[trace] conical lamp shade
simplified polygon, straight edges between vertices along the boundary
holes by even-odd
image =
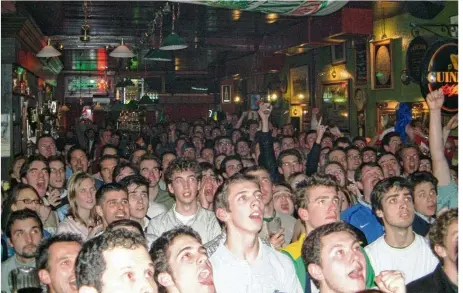
[[[159,49],[162,50],[178,50],[187,48],[188,46],[183,39],[174,32],[172,32],[168,37],[164,39],[164,42],[160,45]]]
[[[172,61],[172,59],[170,56],[169,52],[160,50],[156,48],[157,49],[150,49],[146,55],[145,54],[144,59],[148,60],[159,61]]]
[[[146,95],[143,95],[139,101],[139,105],[149,105],[154,104],[153,102],[148,95],[144,94]]]
[[[119,58],[130,58],[135,56],[135,55],[128,47],[124,45],[123,38],[121,44],[109,54],[109,56]]]
[[[48,39],[48,44],[38,52],[36,56],[40,58],[43,58],[56,57],[61,55],[61,53],[53,47],[50,43],[50,39]]]

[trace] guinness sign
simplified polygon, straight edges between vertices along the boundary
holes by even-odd
[[[421,91],[424,98],[430,92],[442,88],[445,96],[445,100],[442,109],[444,112],[451,113],[456,113],[458,110],[458,44],[454,41],[438,41],[431,45],[427,51],[423,60],[423,64],[421,78]]]

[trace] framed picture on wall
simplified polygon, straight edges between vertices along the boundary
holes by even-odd
[[[357,86],[362,85],[366,85],[368,80],[368,49],[366,41],[363,40],[363,41],[355,44],[355,82]]]
[[[346,42],[344,42],[334,45],[331,46],[331,56],[332,64],[336,64],[345,63],[346,61]]]
[[[350,131],[350,121],[349,117],[350,109],[350,80],[341,80],[339,81],[323,83],[322,86],[322,103],[321,110],[324,123],[330,126],[337,126],[342,131]]]
[[[300,104],[304,102],[304,101],[308,101],[309,90],[308,81],[308,66],[306,65],[290,69],[291,91],[291,104]]]
[[[221,93],[222,103],[230,103],[231,101],[231,94],[232,96],[231,89],[231,85],[222,85]]]
[[[370,44],[371,68],[371,86],[372,90],[390,89],[394,89],[393,59],[392,46],[391,39],[387,39],[385,40],[378,41]]]

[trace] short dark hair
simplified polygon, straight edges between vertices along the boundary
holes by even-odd
[[[134,220],[128,219],[121,219],[112,222],[106,227],[105,232],[109,233],[115,230],[118,230],[115,228],[120,227],[132,227],[137,229],[140,233],[140,235],[144,237],[145,239],[145,234],[142,227],[140,223]]]
[[[158,239],[153,242],[149,253],[154,263],[155,269],[154,279],[158,286],[159,293],[163,293],[167,292],[166,288],[158,282],[158,277],[161,273],[170,271],[168,260],[170,254],[169,249],[175,239],[181,236],[189,236],[195,239],[200,243],[202,243],[200,235],[194,230],[188,226],[182,225],[174,228],[168,231],[163,233]]]
[[[333,233],[342,232],[347,232],[352,235],[355,239],[359,240],[358,239],[356,232],[352,229],[350,225],[342,221],[337,221],[339,222],[335,222],[323,225],[313,230],[306,238],[303,243],[302,250],[302,258],[306,269],[310,264],[315,264],[320,266],[322,261],[321,257],[322,243],[322,238],[329,235]],[[320,285],[318,280],[312,278],[312,280],[318,289]],[[307,286],[311,286],[308,283]]]
[[[33,162],[38,161],[39,161],[43,162],[46,166],[46,168],[48,173],[50,172],[48,164],[48,160],[43,156],[39,154],[35,154],[28,157],[22,166],[20,170],[20,177],[23,178],[26,176]]]
[[[411,193],[413,199],[413,189],[410,183],[403,177],[394,176],[392,177],[386,178],[378,182],[374,187],[371,193],[371,203],[373,212],[376,214],[376,211],[381,210],[381,212],[383,208],[382,204],[382,200],[384,196],[391,188],[408,189]]]
[[[67,154],[67,162],[69,163],[71,162],[72,154],[74,151],[79,150],[83,152],[87,158],[88,160],[88,156],[86,150],[82,147],[80,145],[76,144],[77,145],[73,145],[69,150]]]
[[[116,160],[116,165],[118,165],[120,161],[118,156],[114,155],[103,155],[100,160],[98,165],[100,173],[102,169],[102,163],[106,160],[107,160],[111,159]]]
[[[12,233],[11,235],[12,230],[11,232],[12,227],[16,221],[29,219],[30,218],[36,221],[39,226],[42,236],[43,234],[43,224],[39,216],[36,212],[29,209],[22,209],[24,210],[20,210],[12,212],[9,216],[7,220],[6,229],[5,233],[7,237],[11,239]]]
[[[169,155],[169,154],[174,156],[177,157],[177,154],[174,152],[170,151],[166,151],[162,153],[161,158],[161,163],[164,158],[164,156]]]
[[[334,147],[338,147],[338,144],[341,143],[345,143],[349,145],[349,146],[353,144],[352,143],[348,137],[338,137],[334,142]]]
[[[339,162],[335,161],[330,161],[326,162],[323,166],[320,171],[320,173],[324,174],[326,173],[326,169],[328,165],[334,165],[339,166],[344,173],[345,177],[347,175],[346,172],[346,170],[344,168]],[[347,177],[346,178],[347,180]]]
[[[421,153],[417,145],[413,143],[405,143],[407,144],[403,144],[401,148],[397,151],[397,156],[401,162],[403,161],[402,156],[404,150],[407,149],[412,148],[416,150],[419,156]]]
[[[362,176],[363,168],[367,167],[376,167],[380,169],[382,173],[382,168],[375,162],[366,162],[368,163],[363,163],[355,170],[354,177],[355,181],[358,182],[361,180]]]
[[[125,229],[121,229],[119,230],[111,231],[111,233],[104,233],[88,240],[83,244],[76,261],[76,283],[78,288],[85,286],[94,287],[98,292],[102,292],[102,276],[106,269],[106,263],[104,255],[104,252],[116,248],[121,248],[133,250],[139,247],[146,247],[146,240],[140,235]]]
[[[103,155],[106,149],[112,149],[116,150],[116,155],[118,151],[118,149],[115,145],[111,144],[107,144],[105,145],[101,148],[101,152],[99,152]]]
[[[381,142],[382,147],[384,148],[384,146],[389,145],[390,141],[393,137],[401,137],[399,133],[394,131],[392,132],[390,132],[385,135],[384,136]]]
[[[123,161],[122,161],[118,164],[117,164],[113,171],[113,172],[112,176],[114,183],[117,176],[123,169],[128,168],[133,169],[131,170],[135,172],[135,176],[139,174],[139,170],[137,166],[129,162]]]
[[[241,157],[239,155],[235,154],[236,155],[231,155],[227,156],[222,160],[221,164],[221,168],[220,172],[223,173],[227,172],[226,171],[226,163],[233,160],[236,160],[242,163]]]
[[[119,184],[128,189],[128,186],[134,184],[138,186],[145,186],[148,190],[149,186],[149,182],[142,176],[137,174],[138,175],[131,175],[124,178],[119,182]]]
[[[202,176],[201,170],[198,163],[194,160],[184,157],[180,157],[173,160],[167,169],[164,174],[164,179],[165,177],[166,184],[170,184],[172,181],[172,177],[175,172],[180,172],[187,171],[189,170],[194,172],[195,176],[198,180],[200,180]]]
[[[443,264],[443,259],[435,252],[435,248],[437,245],[445,247],[445,239],[448,233],[448,229],[451,224],[456,221],[458,224],[458,209],[451,209],[444,212],[444,213],[437,217],[436,221],[432,224],[430,229],[429,234],[430,245],[433,252],[439,259]]]
[[[307,190],[316,187],[323,186],[327,187],[331,187],[335,189],[336,193],[339,191],[339,186],[336,181],[335,177],[330,175],[319,173],[315,173],[307,179],[299,183],[298,188],[296,192],[296,206],[299,208],[307,208],[309,202],[306,195]]]
[[[279,138],[281,139],[278,140],[281,145],[283,142],[283,140],[288,138],[292,139],[295,144],[296,140],[293,136],[285,135]]]
[[[230,186],[233,184],[246,181],[250,181],[256,183],[260,189],[260,184],[258,180],[253,176],[246,174],[237,173],[225,180],[223,184],[219,186],[216,192],[214,199],[213,207],[215,212],[220,208],[227,210],[225,211],[230,211],[229,198],[230,194],[229,193]]]
[[[62,163],[63,163],[64,166],[66,166],[64,157],[61,155],[53,155],[55,156],[50,156],[48,159],[48,164],[47,164],[48,166],[51,162],[58,161]]]
[[[376,154],[374,155],[377,155],[377,149],[376,149],[373,147],[369,146],[365,146],[361,151],[360,150],[362,157],[364,153],[368,151],[372,151]]]
[[[162,162],[158,157],[153,155],[149,153],[145,153],[147,154],[142,155],[139,160],[139,166],[144,161],[154,160],[153,161],[157,162],[158,166],[159,169],[162,170]]]
[[[109,183],[101,186],[96,193],[96,203],[97,205],[101,205],[103,203],[104,199],[104,195],[109,192],[114,191],[122,191],[126,192],[127,195],[128,193],[127,188],[122,185],[118,183]]]
[[[365,144],[366,142],[366,138],[361,136],[355,136],[352,140],[352,142],[354,142],[358,140],[360,140],[364,142]]]
[[[420,170],[409,175],[407,179],[412,187],[413,192],[415,188],[419,184],[423,183],[428,182],[432,184],[433,188],[437,191],[437,189],[438,179],[431,174],[431,173],[424,171],[420,172]]]
[[[211,170],[215,179],[218,179],[219,177],[219,176],[215,169],[213,165],[207,162],[200,162],[199,165],[202,173],[203,172],[209,170]]]
[[[351,150],[355,150],[359,152],[359,155],[361,151],[360,150],[357,146],[353,145],[351,145],[345,149],[346,153],[347,156],[347,153]]]
[[[296,149],[288,149],[283,151],[282,151],[278,157],[277,161],[278,167],[282,167],[282,161],[284,157],[291,156],[295,156],[299,162],[300,163],[304,162],[300,152]]]
[[[41,140],[45,138],[51,138],[56,145],[56,141],[51,135],[47,134],[45,134],[41,135],[37,140],[37,145],[36,143],[37,147],[40,141]]]
[[[8,190],[8,195],[4,203],[3,204],[1,218],[1,225],[2,231],[6,231],[6,225],[9,217],[12,212],[12,205],[15,204],[18,198],[21,191],[27,189],[29,189],[33,191],[36,195],[39,200],[41,200],[41,199],[38,193],[33,186],[20,182],[16,185],[12,188],[13,189]]]
[[[81,245],[83,244],[83,240],[81,236],[77,234],[69,233],[60,233],[56,234],[49,238],[44,238],[40,243],[37,249],[36,256],[36,268],[38,271],[44,269],[49,269],[48,263],[49,255],[49,250],[52,245],[56,243],[67,242],[75,242]]]

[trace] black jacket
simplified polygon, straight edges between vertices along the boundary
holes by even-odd
[[[410,283],[406,287],[408,293],[458,293],[458,288],[450,282],[441,265],[438,265],[435,270],[431,273],[425,276]]]
[[[321,145],[316,143],[314,143],[311,150],[310,151],[307,155],[306,168],[306,175],[310,177],[312,175],[318,171],[318,165],[320,154],[321,149]]]
[[[270,132],[261,132],[257,135],[256,133],[260,148],[260,155],[258,159],[258,165],[263,166],[269,171],[271,178],[273,182],[278,182],[281,178],[281,177],[278,171],[278,167],[273,146],[273,138]]]

